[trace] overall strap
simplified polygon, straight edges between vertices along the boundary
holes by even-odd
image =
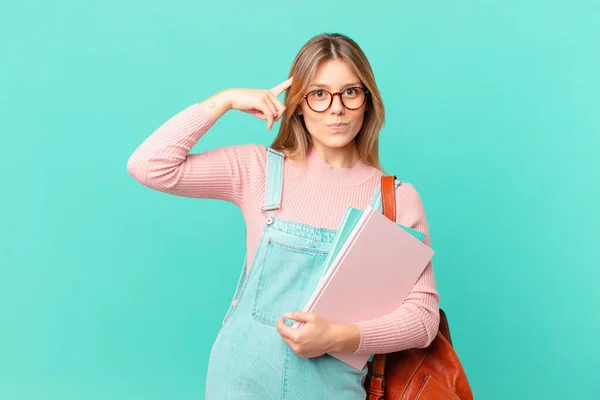
[[[267,155],[266,171],[265,184],[265,192],[264,205],[262,209],[264,211],[276,210],[281,207],[281,202],[283,183],[283,168],[285,155],[282,153],[271,148],[267,148]]]

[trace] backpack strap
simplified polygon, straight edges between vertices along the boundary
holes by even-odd
[[[382,199],[383,213],[386,217],[395,222],[396,218],[396,212],[395,189],[395,184],[396,176],[381,176],[381,189]]]

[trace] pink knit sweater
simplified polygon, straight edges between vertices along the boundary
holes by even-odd
[[[167,193],[186,197],[220,199],[234,203],[242,210],[247,227],[247,265],[250,266],[261,234],[264,217],[261,213],[265,187],[266,151],[264,146],[252,144],[223,147],[195,154],[189,154],[192,147],[216,122],[200,105],[193,104],[170,118],[144,141],[131,156],[127,165],[129,173],[143,185]],[[373,192],[379,183],[382,172],[360,161],[352,168],[333,168],[314,150],[307,155],[307,170],[298,163],[286,157],[284,167],[284,184],[281,209],[277,212],[279,217],[330,229],[337,229],[346,208],[352,206],[363,209],[368,205]],[[361,338],[357,352],[384,353],[429,345],[436,334],[439,320],[438,307],[439,297],[436,289],[433,271],[430,262],[403,304],[396,310],[380,318],[358,322]],[[404,183],[396,190],[397,222],[427,233],[425,244],[430,244],[428,224],[418,192],[410,183]]]

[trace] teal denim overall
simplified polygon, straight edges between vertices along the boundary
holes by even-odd
[[[262,209],[265,216],[264,227],[254,260],[248,274],[244,263],[231,305],[223,320],[222,327],[215,340],[210,355],[206,383],[206,400],[267,400],[300,400],[325,399],[364,400],[366,396],[363,384],[367,371],[367,366],[361,372],[326,354],[313,358],[302,358],[292,351],[276,330],[277,320],[287,311],[302,310],[316,286],[336,231],[276,218],[270,213],[280,208],[282,194],[284,154],[269,148],[267,155],[265,202]],[[371,206],[381,211],[381,190],[378,186],[371,200]],[[287,326],[294,322],[286,321]]]

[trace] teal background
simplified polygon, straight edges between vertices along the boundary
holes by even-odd
[[[106,1],[93,3],[59,0],[55,2],[4,2],[0,7],[0,176],[2,184],[0,215],[0,400],[202,399],[208,352],[230,301],[245,252],[245,232],[241,212],[230,203],[176,197],[149,190],[130,178],[125,167],[129,156],[148,135],[174,113],[227,87],[268,88],[286,79],[294,55],[309,38],[322,32],[343,32],[358,41],[370,59],[385,102],[388,120],[381,134],[381,158],[385,169],[414,184],[422,197],[430,223],[435,269],[443,307],[449,316],[453,338],[477,399],[596,399],[600,388],[598,289],[600,266],[597,250],[599,214],[600,86],[600,4],[596,1],[345,1],[341,2],[221,1]],[[230,112],[194,147],[194,152],[247,142],[269,144],[276,134],[263,122],[244,113]]]

